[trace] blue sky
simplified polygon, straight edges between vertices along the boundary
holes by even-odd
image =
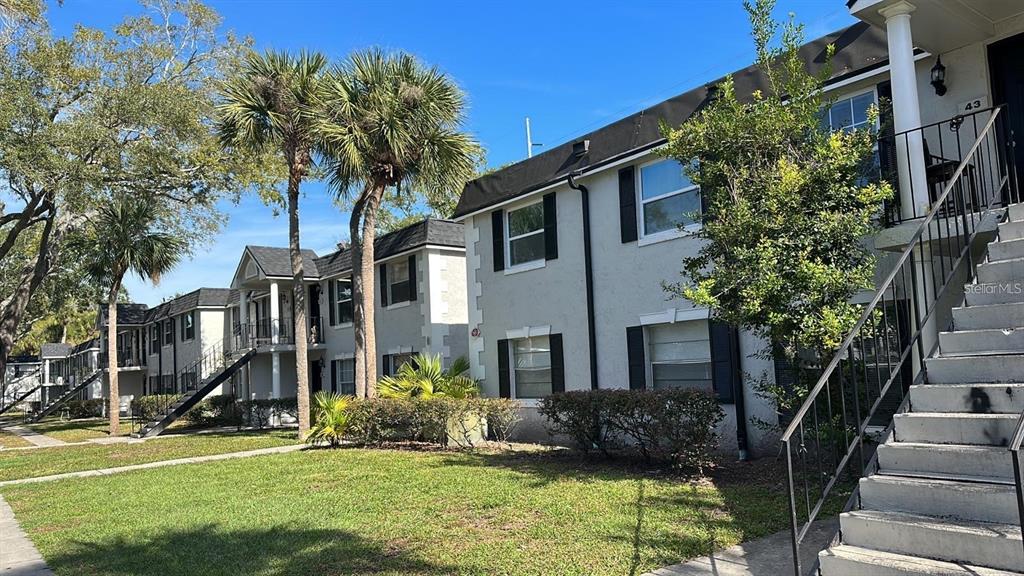
[[[224,17],[224,28],[253,37],[259,48],[318,50],[339,61],[350,51],[374,46],[410,52],[449,73],[466,92],[469,105],[466,128],[486,147],[488,164],[496,166],[526,158],[524,118],[530,116],[534,142],[553,146],[751,63],[753,56],[747,20],[740,0],[501,2],[486,0],[448,2],[361,0],[207,0]],[[153,305],[170,296],[204,286],[228,286],[245,244],[287,246],[287,220],[250,196],[237,205],[221,206],[231,216],[222,233],[153,287],[132,277],[125,282],[133,300]],[[306,183],[300,207],[301,243],[323,255],[347,237],[348,217],[332,204],[323,184]],[[51,6],[49,17],[57,33],[67,33],[75,23],[108,29],[127,15],[140,12],[139,4],[130,0],[66,0],[63,6]],[[840,0],[778,0],[778,17],[791,12],[807,26],[808,40],[854,22]]]

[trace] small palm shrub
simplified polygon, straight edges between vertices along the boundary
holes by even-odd
[[[315,445],[326,444],[332,447],[339,446],[348,432],[350,421],[349,407],[352,397],[321,391],[314,395],[313,422],[306,440],[307,442]]]
[[[464,357],[456,358],[446,371],[442,366],[441,355],[429,355],[420,353],[400,367],[395,375],[385,377],[380,380],[377,387],[379,395],[384,398],[415,398],[428,399],[436,397],[443,397],[457,399],[473,398],[478,396],[480,391],[479,383],[467,375],[470,367],[468,360]]]

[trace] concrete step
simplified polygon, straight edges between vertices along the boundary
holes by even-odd
[[[1024,411],[1024,384],[1016,383],[986,383],[958,384],[932,384],[911,386],[910,391],[912,412],[1013,414],[1018,415]]]
[[[1016,284],[992,283],[967,284],[964,288],[966,305],[970,307],[997,304],[1024,303],[1024,282]]]
[[[988,246],[988,260],[992,262],[1014,259],[1024,258],[1024,239],[1018,239],[1016,240],[1010,240],[991,242]]]
[[[883,474],[913,475],[943,479],[987,480],[1004,483],[1013,482],[1012,459],[1005,447],[901,442],[889,442],[878,447],[877,453],[880,470]]]
[[[1022,544],[1020,527],[1016,525],[970,522],[895,512],[856,510],[841,515],[840,519],[843,544],[920,557],[1008,570],[1024,567],[1024,548]]]
[[[1004,303],[987,305],[959,307],[953,309],[953,323],[956,331],[969,330],[975,330],[1015,328],[1024,326],[1024,303]]]
[[[1008,221],[1015,222],[1024,221],[1024,203],[1018,203],[1008,207]]]
[[[1024,328],[1005,328],[1001,329],[975,330],[961,330],[950,332],[943,332],[939,333],[940,349],[940,354],[947,356],[982,355],[1024,353]]]
[[[926,359],[927,382],[931,384],[1024,382],[1024,355],[990,355],[986,356],[963,356],[935,357]]]
[[[995,283],[1020,282],[1024,281],[1024,258],[1016,258],[994,262],[986,262],[978,265],[976,270],[978,282],[985,283]]]
[[[895,439],[899,442],[917,442],[943,444],[959,444],[989,446],[1006,446],[1016,426],[1019,414],[986,414],[913,412],[894,415]]]
[[[1024,221],[1012,221],[1012,220],[998,225],[998,235],[999,241],[1009,241],[1024,238]]]
[[[822,551],[819,555],[822,576],[988,576],[1022,576],[1016,572],[965,565],[938,560],[934,560],[846,545],[840,545]]]
[[[969,482],[924,478],[875,475],[859,480],[861,509],[890,512],[902,512],[921,515],[945,517],[971,521],[1015,524],[1019,521],[1015,489],[1012,485]]]

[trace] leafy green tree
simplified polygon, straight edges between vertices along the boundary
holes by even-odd
[[[119,388],[117,348],[117,303],[125,275],[132,273],[156,283],[179,262],[187,246],[183,241],[165,230],[161,222],[158,204],[143,195],[120,194],[100,207],[89,235],[93,253],[89,267],[94,278],[108,289],[106,303],[108,310],[107,345],[107,363],[109,387],[110,436],[119,436]]]
[[[146,193],[168,217],[163,221],[190,249],[208,240],[224,221],[215,204],[222,198],[235,198],[249,188],[265,192],[272,188],[273,176],[259,159],[223,151],[213,130],[214,86],[225,70],[234,68],[242,45],[232,36],[219,32],[220,18],[202,3],[190,0],[148,0],[142,3],[146,14],[128,17],[110,33],[80,26],[68,37],[54,37],[44,19],[19,20],[12,25],[11,41],[0,54],[0,262],[4,275],[0,282],[0,373],[19,333],[31,324],[33,299],[53,275],[75,267],[77,255],[66,250],[112,194]]]
[[[342,195],[353,197],[351,223],[355,348],[357,396],[375,395],[376,359],[374,320],[374,245],[379,210],[387,192],[417,191],[426,195],[457,195],[468,178],[472,177],[479,146],[461,127],[464,114],[464,97],[457,85],[439,69],[426,66],[407,53],[388,54],[378,49],[352,54],[344,65],[334,70],[323,84],[320,127],[331,185]]]
[[[798,50],[804,39],[803,27],[791,19],[781,26],[771,18],[774,0],[744,3],[750,17],[759,70],[768,89],[750,94],[739,94],[731,76],[719,85],[719,96],[679,127],[662,129],[667,139],[664,154],[679,161],[704,196],[703,226],[697,235],[704,241],[698,255],[683,259],[682,282],[666,286],[670,293],[710,308],[718,319],[751,329],[779,347],[794,361],[800,348],[823,354],[836,348],[860,315],[860,308],[850,302],[856,292],[873,288],[874,259],[863,241],[877,230],[875,217],[892,191],[886,184],[869,183],[865,176],[872,159],[875,134],[868,130],[830,132],[821,128],[821,111],[827,102],[821,88],[829,73],[828,66],[818,75],[810,74]]]
[[[261,152],[269,148],[281,153],[288,171],[287,186],[287,204],[289,223],[289,250],[293,275],[294,321],[299,436],[304,438],[310,427],[307,326],[303,264],[300,246],[298,205],[301,182],[308,176],[313,164],[312,156],[317,147],[317,132],[315,128],[317,95],[327,61],[322,54],[302,52],[297,57],[282,52],[250,53],[239,73],[224,84],[218,109],[220,116],[218,127],[223,143],[231,148]]]

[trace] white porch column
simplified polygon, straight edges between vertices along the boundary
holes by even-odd
[[[272,353],[272,385],[271,398],[276,399],[281,397],[281,376],[280,353],[276,351]]]
[[[916,8],[909,2],[903,0],[878,11],[886,20],[895,134],[921,127],[920,103],[918,92],[914,56],[914,47],[911,29],[911,14]],[[896,138],[901,208],[902,216],[906,218],[925,215],[929,202],[922,134],[918,130]]]
[[[44,385],[50,385],[50,359],[44,359],[43,364],[43,381],[42,379]]]
[[[277,281],[272,281],[270,285],[270,316],[271,344],[279,344],[280,303],[279,292],[279,286]]]

